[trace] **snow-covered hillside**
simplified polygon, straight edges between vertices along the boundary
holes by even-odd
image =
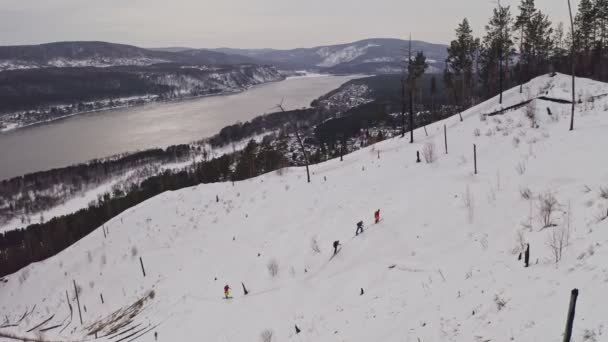
[[[574,330],[574,341],[604,341],[607,310],[602,300],[608,288],[608,218],[608,160],[604,149],[608,144],[608,96],[608,85],[579,78],[581,104],[577,105],[575,130],[569,133],[569,105],[538,99],[529,106],[492,117],[480,116],[538,96],[569,98],[568,76],[540,77],[527,84],[522,95],[518,88],[506,91],[502,107],[495,98],[463,113],[463,123],[455,116],[427,127],[428,138],[421,129],[415,131],[416,144],[409,144],[407,139],[391,139],[333,161],[312,166],[312,183],[307,185],[304,168],[291,168],[242,182],[209,184],[160,195],[122,214],[57,256],[26,268],[0,282],[0,312],[6,320],[0,334],[33,337],[56,341],[89,339],[96,335],[99,341],[153,341],[156,335],[158,341],[260,341],[271,332],[273,341],[561,341],[570,292],[576,286],[580,291]],[[558,201],[546,227],[541,218],[541,200],[553,197]],[[433,163],[416,163],[416,151],[435,150]],[[527,242],[531,248],[530,268],[525,268],[517,256]],[[561,261],[557,264],[550,242],[565,244]],[[355,238],[355,223],[363,219],[366,231]],[[473,174],[473,144],[477,145],[478,174]],[[78,288],[83,324],[80,323],[73,280]],[[233,299],[223,300],[223,286],[231,285]],[[341,241],[341,251],[332,259],[332,241]],[[444,154],[443,127],[447,126],[449,154]],[[374,225],[371,215],[380,208],[383,221]],[[241,282],[250,292],[244,296]]]
[[[371,47],[380,46],[376,44],[367,44],[360,46],[358,45],[340,46],[333,47],[331,46],[319,48],[316,52],[323,60],[316,66],[323,67],[332,67],[345,62],[350,62],[359,57],[365,54],[367,50]]]

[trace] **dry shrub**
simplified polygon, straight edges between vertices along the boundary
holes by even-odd
[[[523,187],[521,188],[520,189],[520,194],[522,198],[522,199],[526,200],[530,200],[533,196],[533,194],[529,187]]]
[[[600,187],[600,197],[604,199],[608,200],[608,187]]]
[[[559,204],[555,196],[552,193],[548,192],[539,196],[539,211],[542,223],[544,228],[549,227],[553,225],[552,219],[552,215],[558,208]]]
[[[314,253],[318,254],[321,253],[320,247],[319,246],[318,241],[316,237],[313,237],[311,240],[311,249],[312,249]]]
[[[563,252],[569,244],[570,234],[569,230],[562,226],[557,226],[550,231],[547,236],[547,244],[550,248],[555,261],[557,264],[562,258]]]
[[[424,145],[423,150],[423,156],[425,160],[426,163],[433,163],[436,159],[436,154],[435,145],[433,142],[429,142]]]
[[[278,275],[279,269],[278,261],[274,258],[268,261],[267,268],[271,277],[275,277]]]
[[[261,333],[260,338],[262,342],[271,342],[273,337],[273,331],[269,329],[266,329]]]
[[[527,165],[525,161],[520,161],[516,166],[515,168],[516,172],[520,175],[522,175],[526,172],[527,168]]]
[[[536,107],[534,103],[535,102],[531,102],[525,106],[525,114],[528,119],[530,122],[530,126],[533,128],[538,128],[536,113]]]

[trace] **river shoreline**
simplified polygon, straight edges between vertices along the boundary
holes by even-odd
[[[41,171],[60,168],[93,160],[139,151],[201,141],[216,134],[223,128],[238,122],[246,122],[260,115],[274,111],[273,106],[284,98],[286,108],[297,109],[309,107],[312,101],[350,80],[362,76],[308,75],[297,77],[289,77],[282,81],[269,82],[249,87],[244,91],[225,93],[221,95],[192,97],[165,101],[155,101],[141,105],[118,109],[114,108],[69,116],[6,131],[0,134],[0,180]]]

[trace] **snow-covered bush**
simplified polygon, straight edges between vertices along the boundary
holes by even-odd
[[[582,336],[584,342],[597,342],[597,335],[595,331],[593,330],[586,329],[583,334],[583,338]]]
[[[515,148],[518,148],[521,141],[519,137],[518,136],[514,136],[513,139],[513,144]]]
[[[608,187],[600,187],[600,197],[604,199],[608,200]]]
[[[132,257],[136,257],[138,254],[138,250],[136,246],[133,246],[131,249],[131,255]]]
[[[320,247],[319,246],[318,241],[316,237],[313,237],[311,240],[311,249],[312,249],[314,253],[318,254],[321,253]]]
[[[279,268],[278,261],[274,258],[268,261],[267,268],[271,277],[276,277],[278,274]]]
[[[525,114],[528,119],[529,119],[531,127],[533,128],[537,128],[538,127],[537,122],[536,112],[536,108],[535,103],[531,102],[525,106]]]
[[[23,284],[29,277],[29,268],[25,268],[20,272],[19,276],[18,281],[19,279],[19,284]]]
[[[502,310],[506,305],[507,303],[507,301],[502,298],[497,294],[494,298],[494,301],[497,306],[498,311]]]
[[[273,331],[269,329],[266,329],[261,333],[260,338],[262,342],[271,342],[273,337]]]
[[[475,137],[479,137],[481,134],[480,130],[481,129],[477,128],[473,131],[473,136]]]
[[[435,145],[433,142],[429,142],[424,145],[423,150],[423,156],[425,160],[426,163],[433,163],[436,159]]]

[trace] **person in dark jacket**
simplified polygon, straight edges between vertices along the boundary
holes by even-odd
[[[334,254],[335,255],[337,254],[339,245],[340,245],[339,240],[337,240],[333,242]]]
[[[363,233],[363,221],[359,221],[357,224],[356,233],[356,237],[359,233]]]

